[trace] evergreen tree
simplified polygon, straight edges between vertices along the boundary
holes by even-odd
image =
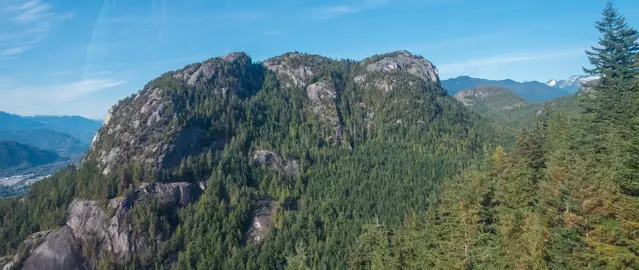
[[[596,92],[582,95],[582,106],[584,110],[584,145],[590,145],[586,154],[591,154],[597,157],[592,161],[611,169],[610,178],[615,179],[623,192],[639,196],[639,167],[636,160],[639,153],[634,144],[636,140],[635,132],[637,128],[635,122],[637,102],[636,94],[639,90],[636,85],[636,79],[639,75],[639,65],[637,61],[639,54],[639,34],[637,30],[627,25],[625,19],[609,1],[602,13],[603,17],[601,21],[596,22],[596,28],[602,35],[599,41],[599,47],[592,47],[591,51],[586,52],[593,67],[592,69],[584,69],[588,74],[600,76],[600,80],[591,86]]]
[[[602,13],[603,17],[601,21],[596,22],[596,28],[603,35],[599,40],[600,47],[592,47],[592,51],[585,51],[594,69],[584,69],[588,74],[601,76],[602,82],[599,87],[605,87],[615,79],[631,79],[635,77],[639,71],[637,64],[637,55],[639,52],[639,45],[637,42],[638,37],[637,30],[627,25],[625,18],[616,9],[610,0]]]

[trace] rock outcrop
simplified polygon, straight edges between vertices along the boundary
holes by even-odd
[[[354,76],[353,80],[357,85],[376,88],[386,92],[390,92],[397,88],[406,87],[406,84],[411,87],[419,83],[416,80],[420,80],[424,82],[433,82],[439,84],[440,80],[438,76],[439,72],[435,66],[429,61],[420,56],[416,56],[406,51],[399,51],[391,53],[372,57],[365,60],[361,63],[367,73],[378,73],[374,76],[364,73]],[[399,76],[401,74],[408,74],[415,75],[416,81]]]
[[[299,161],[293,159],[289,159],[284,162],[280,155],[274,152],[266,150],[256,150],[253,154],[253,162],[258,165],[268,169],[282,173],[291,177],[295,176],[299,171]]]
[[[263,199],[258,202],[257,206],[252,213],[253,219],[248,231],[246,232],[244,242],[249,242],[251,241],[258,242],[262,241],[273,225],[272,217],[274,213],[275,209],[275,202],[269,199]]]
[[[295,53],[289,53],[266,60],[262,64],[265,68],[277,74],[279,80],[284,81],[283,85],[290,88],[292,87],[305,88],[314,76],[319,72],[315,67],[327,61],[327,59],[321,56]]]
[[[133,256],[143,261],[149,260],[155,252],[155,245],[160,239],[154,238],[146,232],[136,233],[126,219],[127,212],[139,201],[145,199],[157,199],[164,207],[175,207],[184,206],[197,200],[202,193],[199,185],[188,183],[152,183],[142,183],[135,193],[126,198],[122,197],[111,199],[108,203],[106,211],[96,201],[77,199],[70,204],[67,213],[68,217],[67,224],[57,231],[40,233],[32,238],[46,236],[38,247],[33,250],[24,263],[26,269],[87,269],[96,263],[89,258],[86,258],[82,252],[82,244],[91,243],[99,246],[93,248],[98,251],[97,257],[111,254],[116,261],[123,261]]]
[[[89,269],[89,265],[82,254],[82,250],[70,227],[65,226],[58,230],[48,234],[43,243],[38,246],[24,262],[23,266],[25,270],[34,269],[32,270],[47,269],[55,270],[80,269]]]
[[[213,58],[203,62],[190,65],[180,70],[169,72],[149,83],[137,94],[120,102],[110,110],[110,116],[96,136],[92,145],[85,159],[94,159],[100,166],[102,172],[106,175],[122,164],[133,163],[147,169],[158,170],[169,170],[180,163],[186,157],[211,150],[210,146],[202,143],[224,138],[207,138],[207,127],[187,122],[182,125],[177,125],[179,118],[189,122],[189,118],[179,116],[188,106],[184,101],[184,93],[199,91],[202,87],[211,88],[216,98],[225,102],[233,95],[247,96],[255,92],[261,81],[261,65],[252,63],[251,59],[244,53],[233,53],[223,57]]]

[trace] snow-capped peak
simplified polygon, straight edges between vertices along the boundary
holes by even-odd
[[[567,90],[570,92],[575,92],[579,90],[583,84],[590,82],[599,78],[598,76],[576,75],[577,76],[572,76],[564,80],[557,80],[553,79],[547,82],[548,86]]]

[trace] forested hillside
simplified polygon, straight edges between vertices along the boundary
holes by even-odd
[[[32,186],[24,198],[0,199],[0,262],[9,268],[44,269],[639,269],[639,79],[637,33],[610,4],[597,28],[603,33],[599,46],[588,52],[593,68],[587,72],[603,78],[579,97],[580,113],[568,114],[552,108],[541,110],[530,127],[523,130],[513,144],[513,138],[445,92],[433,63],[403,50],[359,60],[341,60],[293,52],[255,63],[246,53],[233,53],[167,72],[113,106],[83,160]],[[507,94],[505,100],[519,102],[516,96]]]
[[[63,160],[65,159],[53,152],[40,149],[30,146],[11,141],[0,141],[0,170],[11,168],[17,168],[37,166]]]
[[[244,53],[235,53],[187,66],[183,69],[167,73],[146,85],[143,90],[115,105],[80,167],[71,167],[34,186],[24,200],[2,200],[2,253],[22,253],[17,263],[29,269],[53,264],[63,269],[79,264],[89,268],[111,265],[149,267],[244,269],[291,267],[302,256],[309,256],[308,264],[315,268],[342,268],[346,266],[363,225],[375,221],[399,225],[406,214],[426,211],[434,188],[482,155],[485,147],[497,145],[502,139],[487,123],[444,92],[440,85],[435,67],[423,58],[402,51],[368,58],[363,61],[335,60],[315,55],[290,53],[256,64]],[[30,237],[43,243],[36,248],[21,243],[28,235],[44,230],[55,230]],[[64,260],[52,262],[48,254],[55,254]],[[180,193],[178,201],[169,196]],[[55,249],[62,244],[70,249]]]
[[[468,108],[489,120],[495,127],[496,129],[508,134],[513,134],[513,137],[526,127],[530,127],[540,115],[546,111],[551,110],[556,114],[560,113],[570,117],[574,117],[578,116],[581,110],[578,104],[578,96],[588,92],[579,92],[574,94],[553,99],[542,103],[526,101],[507,88],[488,86],[463,90],[456,93],[454,97],[461,102]]]
[[[639,269],[639,158],[638,137],[639,121],[639,80],[637,32],[626,25],[622,16],[610,4],[603,12],[604,19],[597,23],[597,29],[603,33],[598,46],[587,52],[594,68],[586,71],[603,79],[590,86],[592,91],[578,96],[582,113],[574,117],[554,111],[545,111],[532,126],[521,133],[513,150],[507,152],[500,146],[481,163],[467,169],[452,181],[446,182],[437,194],[436,206],[423,215],[408,215],[401,226],[373,223],[360,235],[349,265],[355,269],[422,269],[426,268],[461,269]]]

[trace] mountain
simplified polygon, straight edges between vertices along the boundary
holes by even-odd
[[[245,53],[231,53],[166,73],[146,84],[140,92],[122,100],[110,110],[91,147],[78,167],[70,167],[34,185],[24,199],[0,200],[0,216],[11,213],[12,219],[0,224],[0,236],[0,254],[19,254],[13,263],[28,269],[146,268],[282,269],[287,268],[347,269],[359,234],[371,223],[398,225],[409,216],[426,210],[440,184],[484,155],[483,149],[491,149],[504,139],[489,123],[446,94],[440,83],[436,67],[424,58],[404,51],[371,56],[361,61],[331,59],[317,55],[289,53],[256,63]]]
[[[93,137],[101,125],[100,121],[93,120],[77,116],[22,116],[11,114],[4,112],[0,112],[0,130],[49,130],[66,133],[81,140],[86,143],[90,143]]]
[[[509,89],[501,87],[487,86],[483,86],[459,91],[453,97],[475,112],[488,119],[498,128],[503,127],[507,128],[513,134],[517,134],[522,128],[530,125],[545,110],[551,110],[556,113],[562,113],[570,117],[576,117],[579,113],[578,94],[574,94],[556,98],[543,102],[533,102],[527,101],[517,95]]]
[[[26,129],[40,129],[45,127],[44,124],[29,118],[0,111],[0,130]]]
[[[521,97],[528,101],[539,102],[543,102],[555,98],[568,95],[571,93],[563,89],[555,88],[539,82],[534,81],[530,82],[517,82],[509,79],[496,81],[497,80],[491,80],[468,77],[469,76],[460,76],[458,77],[449,79],[442,81],[442,85],[450,95],[453,95],[459,91],[482,86],[497,86],[509,89]]]
[[[34,147],[10,141],[0,141],[0,170],[14,168],[22,168],[38,166],[63,160],[65,159],[53,152],[39,149]]]
[[[599,77],[595,76],[583,75],[578,76],[572,76],[564,80],[557,80],[553,79],[547,82],[546,84],[551,87],[555,88],[562,89],[570,93],[575,93],[580,90],[583,85],[587,83],[598,79]]]
[[[472,110],[494,122],[509,128],[518,128],[525,124],[529,124],[541,110],[541,103],[531,102],[527,101],[517,95],[509,89],[496,86],[481,86],[474,88],[468,89],[457,92],[454,97]]]
[[[63,156],[68,156],[81,155],[87,151],[90,144],[82,142],[82,141],[65,133],[44,129],[31,129],[27,130],[0,130],[0,141],[13,141],[37,147],[41,149],[53,151]]]
[[[65,133],[77,138],[84,142],[90,143],[103,122],[78,116],[33,116],[29,119],[45,124],[48,129]]]

